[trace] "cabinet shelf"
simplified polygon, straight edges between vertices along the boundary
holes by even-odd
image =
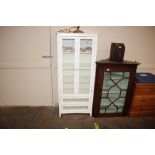
[[[69,81],[67,82],[64,81],[63,83],[66,84],[74,84],[74,83]]]
[[[64,51],[63,54],[75,54],[75,50],[74,52],[68,52]]]
[[[74,63],[63,63],[62,67],[63,65],[63,69],[74,69]]]
[[[92,70],[89,68],[78,68],[80,69],[76,68],[78,69],[70,68],[65,68],[62,70],[80,70],[78,71],[83,70]]]
[[[84,80],[80,80],[79,83],[80,84],[90,84],[90,81],[83,79]]]
[[[92,52],[80,52],[80,54],[92,54]]]
[[[79,89],[89,89],[89,83],[87,84],[79,84]]]
[[[75,54],[75,50],[74,52],[65,52],[64,50],[63,54]],[[92,54],[92,52],[80,52],[80,54]]]
[[[91,69],[91,64],[89,63],[81,63],[79,64],[79,68],[75,68],[74,65],[74,63],[63,63],[63,69],[77,69],[75,70],[79,69],[78,70],[83,69],[87,70],[85,69]]]
[[[80,63],[79,66],[80,69],[87,68],[91,68],[91,64],[89,63]]]
[[[89,90],[87,89],[79,89],[79,93],[82,94],[88,94],[89,92]]]

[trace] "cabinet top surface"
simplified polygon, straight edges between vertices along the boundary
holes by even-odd
[[[71,37],[71,36],[74,37],[85,36],[86,37],[97,36],[97,33],[66,33],[62,32],[60,33],[61,32],[57,33],[57,36],[61,36],[68,37],[66,36]]]
[[[138,65],[141,63],[134,61],[129,61],[125,60],[122,62],[117,62],[111,61],[108,59],[103,59],[105,60],[96,61],[97,64],[109,64],[120,65],[124,65],[122,64],[127,65]]]

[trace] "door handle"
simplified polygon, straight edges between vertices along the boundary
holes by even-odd
[[[53,56],[42,56],[42,58],[53,58]]]

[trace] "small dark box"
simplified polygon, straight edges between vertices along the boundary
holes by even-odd
[[[121,62],[123,61],[125,51],[125,47],[123,43],[111,43],[110,57],[110,61]]]

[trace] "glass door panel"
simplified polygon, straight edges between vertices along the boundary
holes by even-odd
[[[75,70],[74,72],[75,64],[75,39],[63,39],[62,42],[62,53],[63,51],[62,55],[63,59],[62,57],[63,62],[62,66],[63,70],[62,69],[63,75],[62,73],[63,77],[63,93],[66,94],[74,94],[74,84],[75,86],[74,81],[75,83],[74,78]]]
[[[80,52],[79,65],[80,69],[87,69],[89,68],[90,70],[91,66],[92,51],[92,39],[80,39]]]
[[[62,53],[63,57],[62,59],[63,61],[63,69],[74,69],[75,57],[75,39],[63,39],[62,42],[62,49],[63,55]]]
[[[123,111],[125,100],[126,95],[128,86],[130,73],[128,72],[105,72],[104,74],[104,78],[102,90],[102,94],[100,108],[100,112],[103,113],[121,113]]]
[[[79,62],[79,88],[78,93],[81,94],[89,94],[90,86],[90,81],[91,67],[92,51],[92,39],[80,39],[80,45]]]
[[[66,94],[73,94],[74,92],[74,70],[64,70],[63,73],[63,93]]]
[[[80,70],[79,73],[79,94],[89,94],[90,82],[90,70]]]

